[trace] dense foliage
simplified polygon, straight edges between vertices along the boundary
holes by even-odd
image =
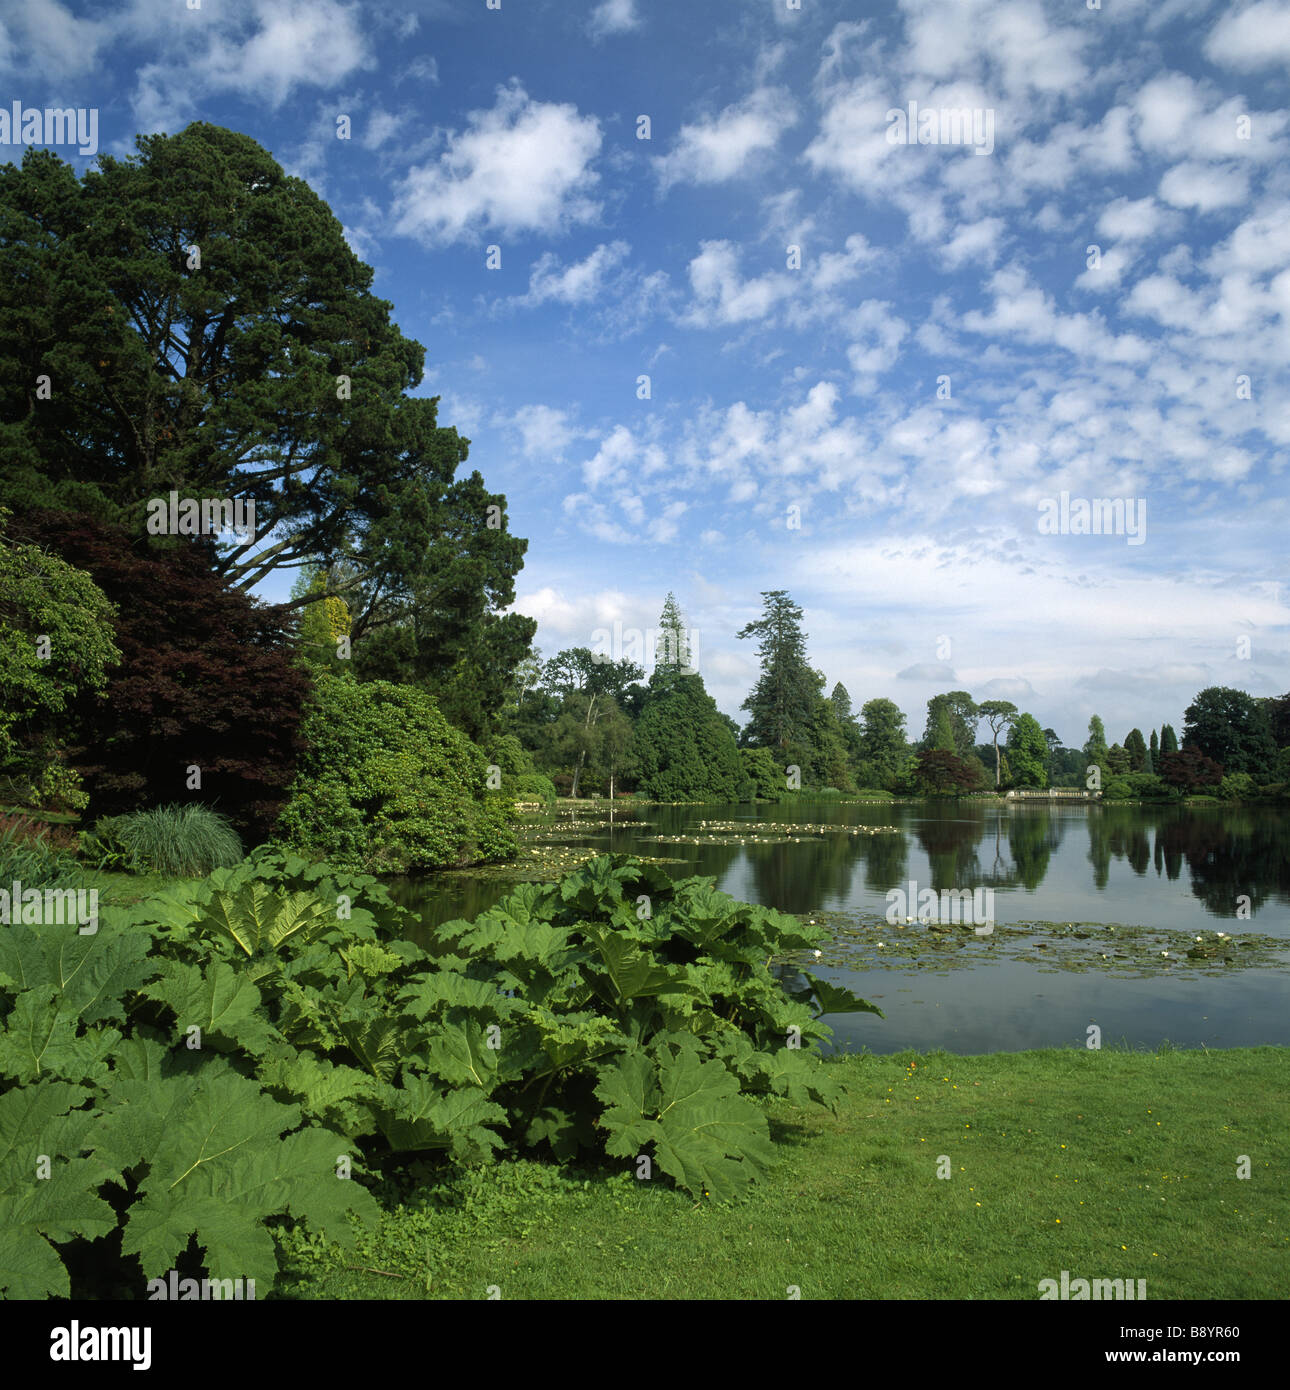
[[[296,767],[302,704],[309,678],[294,664],[291,628],[282,608],[264,605],[229,587],[212,573],[207,545],[177,537],[164,550],[85,516],[35,511],[13,521],[12,534],[44,548],[86,573],[114,606],[113,639],[122,656],[110,671],[102,700],[86,691],[72,704],[68,737],[78,739],[71,761],[85,777],[91,819],[186,799],[210,805],[228,816],[243,834],[262,839],[274,822]]]
[[[663,801],[741,802],[750,798],[753,786],[732,736],[698,675],[664,674],[653,679],[635,734],[635,753],[640,787],[650,798]]]
[[[10,544],[0,534],[0,784],[6,796],[22,804],[83,806],[87,798],[72,782],[59,757],[59,743],[77,699],[103,691],[109,670],[121,657],[111,635],[115,609],[89,575],[36,545]]]
[[[509,801],[486,792],[487,764],[482,752],[444,719],[433,698],[416,686],[320,674],[302,728],[307,745],[276,834],[291,847],[349,868],[401,873],[512,856],[516,846],[508,825]]]
[[[23,1298],[71,1291],[60,1256],[68,1245],[120,1233],[119,1291],[141,1292],[143,1281],[176,1266],[190,1243],[212,1278],[253,1278],[266,1289],[277,1273],[271,1227],[285,1217],[340,1241],[352,1238],[348,1215],[369,1220],[374,1206],[359,1176],[437,1154],[472,1163],[518,1149],[654,1170],[697,1196],[734,1197],[775,1158],[759,1096],[834,1104],[841,1092],[816,1047],[829,1033],[819,1015],[876,1008],[806,974],[783,985],[768,966],[778,955],[809,950],[823,934],[779,913],[733,901],[702,878],[673,883],[657,868],[601,856],[556,885],[525,885],[479,918],[442,926],[430,954],[405,940],[406,917],[378,882],[263,850],[244,863],[130,908],[107,911],[97,934],[77,937],[62,927],[21,927],[0,936],[0,1278],[0,1291]],[[53,1155],[51,1176],[41,1178],[40,1153]]]

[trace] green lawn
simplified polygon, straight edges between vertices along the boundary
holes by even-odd
[[[1040,1279],[1061,1277],[1146,1279],[1148,1300],[1290,1297],[1290,1049],[1269,1047],[1213,1052],[1043,1051],[964,1058],[944,1053],[842,1058],[850,1096],[838,1115],[775,1103],[770,1111],[782,1163],[737,1206],[697,1204],[658,1181],[585,1173],[532,1162],[505,1163],[447,1180],[430,1176],[402,1205],[390,1200],[380,1233],[349,1253],[286,1239],[292,1273],[283,1293],[321,1299],[487,1297],[490,1284],[505,1298],[785,1298],[796,1285],[803,1299],[1037,1298]],[[1251,1177],[1237,1179],[1239,1156],[1249,1155]],[[939,1156],[948,1155],[951,1178],[937,1178]]]

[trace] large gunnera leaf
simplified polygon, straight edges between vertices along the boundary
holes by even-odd
[[[139,1255],[146,1279],[165,1273],[195,1235],[212,1278],[253,1278],[270,1287],[277,1271],[272,1237],[262,1222],[273,1214],[291,1214],[338,1243],[353,1244],[347,1213],[354,1212],[370,1224],[378,1211],[370,1192],[344,1173],[355,1154],[345,1138],[323,1127],[300,1128],[300,1108],[279,1103],[217,1059],[210,1059],[194,1074],[142,1079],[114,1078],[96,1134],[95,1156],[117,1176],[132,1171],[138,1178],[139,1197],[130,1208],[123,1230],[123,1253]]]
[[[69,1276],[51,1241],[66,1241],[78,1236],[93,1238],[109,1233],[117,1223],[116,1212],[94,1192],[102,1178],[98,1166],[81,1156],[88,1145],[87,1134],[96,1117],[93,1110],[77,1109],[90,1094],[84,1087],[48,1080],[0,1095],[0,1293],[8,1298],[29,1299],[70,1296]]]
[[[651,1144],[657,1165],[687,1191],[726,1201],[739,1195],[748,1182],[765,1172],[774,1161],[766,1117],[756,1104],[739,1096],[739,1080],[719,1061],[704,1060],[689,1040],[663,1047],[657,1065],[641,1050],[629,1054],[616,1066],[605,1071],[595,1093],[608,1106],[600,1122],[611,1133],[605,1149],[612,1155],[634,1157]]]

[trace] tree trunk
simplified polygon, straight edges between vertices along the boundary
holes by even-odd
[[[1000,783],[1000,753],[998,743],[998,735],[996,731],[993,736],[994,747],[996,754],[996,790],[998,790]]]

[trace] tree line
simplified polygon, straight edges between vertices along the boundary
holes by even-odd
[[[799,793],[960,794],[992,790],[1085,787],[1117,800],[1204,793],[1247,798],[1263,787],[1276,796],[1290,779],[1290,696],[1260,698],[1220,686],[1201,691],[1186,711],[1182,741],[1168,722],[1146,736],[1136,727],[1109,747],[1102,718],[1092,716],[1083,745],[1066,748],[1055,731],[1007,700],[976,701],[968,691],[943,692],[929,699],[922,736],[911,740],[903,711],[888,697],[870,698],[857,711],[844,684],[833,684],[808,660],[802,610],[785,590],[764,591],[762,615],[736,635],[756,642],[760,674],[741,707],[748,719],[741,725],[718,710],[697,673],[687,673],[684,620],[674,595],[668,594],[660,620],[659,652],[651,676],[633,662],[603,660],[586,648],[571,648],[542,663],[538,654],[523,665],[503,723],[561,791],[608,793],[633,789],[660,800],[776,800]]]

